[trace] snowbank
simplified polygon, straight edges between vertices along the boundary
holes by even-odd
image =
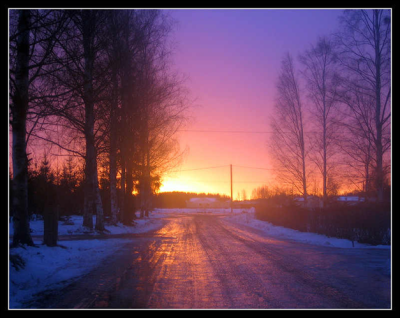
[[[135,220],[135,226],[126,226],[119,222],[116,226],[110,225],[105,225],[108,234],[117,234],[136,233],[140,233],[149,231],[157,229],[161,224],[159,220],[153,220],[150,216],[150,218],[139,219]],[[58,228],[58,235],[60,236],[71,235],[88,234],[87,230],[82,226],[83,220],[83,216],[72,215],[68,221],[59,221]],[[44,229],[43,220],[37,219],[30,221],[31,235],[43,235]],[[9,228],[9,234],[12,235],[14,231],[12,223],[10,223]],[[96,215],[92,218],[94,219],[93,224],[95,224],[96,220]],[[98,235],[99,233],[93,231],[92,235]]]
[[[23,302],[29,300],[34,294],[47,289],[61,288],[71,281],[69,280],[77,278],[87,273],[98,265],[105,258],[116,252],[120,248],[124,245],[129,243],[131,239],[120,239],[111,238],[106,240],[93,239],[89,240],[61,241],[58,243],[67,248],[57,247],[48,247],[41,244],[41,241],[35,241],[36,247],[22,247],[10,249],[10,255],[17,255],[21,256],[25,263],[25,268],[18,271],[10,264],[9,271],[9,304],[10,308],[21,308]],[[106,226],[107,230],[112,234],[139,233],[151,231],[161,227],[163,223],[161,219],[144,218],[135,221],[136,226],[126,226],[119,224],[116,226]],[[84,234],[82,226],[82,216],[72,216],[67,225],[62,221],[59,222],[59,235]],[[43,220],[35,220],[30,222],[33,235],[43,235]],[[12,235],[12,226],[10,226],[10,230]]]
[[[113,253],[130,240],[118,239],[100,240],[94,239],[92,240],[68,241],[63,241],[61,244],[67,248],[55,247],[48,247],[44,245],[39,245],[37,247],[15,248],[10,250],[10,254],[18,254],[25,260],[25,268],[18,271],[10,265],[9,274],[9,284],[10,308],[21,308],[22,302],[31,298],[32,295],[41,291],[52,288],[61,288],[65,285],[67,280],[80,277],[88,272],[96,266],[105,258]],[[39,244],[42,242],[34,242]]]
[[[157,229],[161,225],[160,221],[155,219],[167,217],[173,214],[210,214],[208,213],[223,215],[232,213],[231,212],[230,208],[218,208],[214,209],[210,208],[188,208],[180,209],[174,208],[176,209],[156,209],[152,212],[150,212],[150,216],[142,219],[135,219],[135,226],[126,226],[119,222],[116,226],[109,225],[105,225],[108,234],[140,233]],[[73,215],[69,217],[68,221],[59,221],[58,228],[58,232],[59,236],[89,234],[97,235],[100,233],[94,232],[90,233],[82,226],[83,220],[83,216]],[[36,218],[30,221],[31,234],[34,236],[37,235],[43,235],[44,227],[42,219],[36,219]],[[233,209],[233,214],[240,214],[244,212],[254,212],[254,208],[248,209]],[[11,222],[9,225],[9,235],[13,235],[14,230]],[[96,216],[93,216],[93,225],[96,221]]]
[[[279,226],[275,226],[268,222],[255,219],[254,215],[254,211],[239,215],[225,217],[224,220],[239,224],[244,224],[253,228],[258,229],[271,236],[279,238],[293,240],[304,243],[344,248],[353,248],[353,245],[351,241],[346,239],[341,239],[313,233],[302,232],[295,230]],[[375,248],[390,249],[390,246],[386,245],[378,245],[376,246],[354,242],[354,248]]]

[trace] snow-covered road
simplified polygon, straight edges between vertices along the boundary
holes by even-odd
[[[170,218],[168,223],[156,232],[156,237],[147,236],[134,238],[89,273],[62,290],[47,291],[37,296],[30,306],[34,308],[259,308],[390,308],[390,276],[385,267],[390,257],[390,249],[359,249],[327,247],[274,238],[259,230],[227,221],[220,215],[193,215]]]

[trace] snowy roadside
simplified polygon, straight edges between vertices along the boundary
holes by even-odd
[[[232,216],[228,216],[223,219],[227,221],[238,224],[243,224],[250,227],[261,230],[263,232],[273,237],[292,240],[304,243],[342,248],[353,248],[353,245],[351,241],[346,239],[341,239],[313,233],[302,232],[295,230],[279,226],[275,226],[268,222],[255,219],[254,210],[250,212]],[[390,249],[390,245],[378,245],[376,246],[354,242],[354,248],[371,248]]]
[[[61,288],[67,284],[92,270],[103,260],[114,253],[125,244],[129,243],[129,239],[111,238],[107,240],[93,239],[89,240],[63,241],[59,243],[66,248],[44,246],[41,241],[35,241],[36,247],[14,248],[10,250],[10,255],[20,255],[25,263],[25,268],[18,270],[10,265],[9,270],[9,308],[21,308],[23,302],[29,300],[34,294],[48,289]],[[231,209],[157,209],[150,213],[150,217],[135,220],[135,226],[126,226],[120,223],[116,226],[106,225],[107,235],[117,234],[142,233],[158,229],[162,226],[163,222],[162,218],[177,214],[207,213],[220,214],[227,214]],[[66,221],[59,221],[58,232],[60,236],[87,234],[82,226],[83,217],[74,215]],[[29,222],[33,237],[43,235],[43,220],[36,219]],[[9,227],[9,235],[13,234],[12,222]],[[233,213],[242,213],[243,209],[235,209]],[[94,232],[90,234],[96,237],[99,233]]]
[[[127,226],[119,223],[115,226],[106,224],[105,227],[107,231],[105,234],[121,234],[140,233],[150,231],[156,229],[160,226],[160,218],[171,216],[171,214],[215,214],[222,215],[230,213],[231,209],[192,208],[176,209],[156,209],[152,212],[150,212],[150,216],[140,219],[134,219],[135,226]],[[86,229],[82,226],[83,220],[83,216],[71,215],[67,221],[59,221],[58,228],[58,235],[61,236],[85,234],[98,235],[101,233],[93,232],[88,233]],[[36,236],[42,236],[44,229],[43,220],[39,219],[34,219],[30,221],[31,235]],[[245,209],[233,209],[233,214],[241,214]],[[14,230],[11,222],[9,228],[9,235],[12,236]],[[96,216],[93,216],[93,225],[96,221]]]
[[[150,217],[151,218],[135,219],[135,226],[127,226],[120,223],[114,226],[105,224],[106,231],[107,230],[106,234],[117,234],[140,233],[150,231],[155,229],[160,226],[160,221]],[[94,232],[88,233],[82,225],[83,221],[83,217],[76,215],[72,215],[68,221],[59,221],[58,228],[58,236],[70,235],[89,234],[98,235],[98,232]],[[43,221],[44,220],[36,219],[30,221],[31,235],[43,235],[44,228]],[[11,222],[9,228],[9,234],[13,235],[14,230]],[[96,218],[94,215],[93,220],[93,224],[95,224]]]
[[[112,254],[129,241],[125,239],[110,239],[108,240],[92,240],[70,241],[62,242],[62,246],[67,248],[55,247],[49,247],[42,245],[40,241],[35,241],[38,247],[15,248],[10,251],[10,255],[19,254],[25,262],[25,268],[18,271],[10,265],[9,272],[9,308],[21,308],[23,302],[29,300],[34,294],[47,289],[62,288],[74,278],[77,278],[85,274],[98,265],[103,259]]]
[[[23,302],[28,300],[36,293],[49,289],[62,288],[72,281],[70,279],[76,279],[85,274],[100,264],[100,262],[130,242],[130,239],[119,239],[111,238],[107,240],[92,239],[88,240],[65,241],[59,242],[63,247],[48,247],[41,244],[41,241],[35,241],[36,247],[21,247],[10,249],[10,255],[20,255],[25,263],[25,268],[18,270],[9,264],[9,308],[21,308]],[[115,226],[105,226],[111,234],[142,233],[154,230],[161,227],[163,223],[162,219],[147,218],[137,220],[134,227],[121,225]],[[60,221],[59,230],[59,235],[73,235],[82,233],[82,216],[73,216],[69,226]],[[31,221],[32,235],[43,235],[43,220]]]

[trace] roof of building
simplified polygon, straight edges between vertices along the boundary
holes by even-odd
[[[336,199],[339,201],[364,201],[365,199],[363,197],[355,196],[340,196]]]

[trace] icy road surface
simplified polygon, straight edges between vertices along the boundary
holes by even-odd
[[[390,250],[382,249],[348,249],[310,245],[273,238],[257,230],[224,221],[222,216],[202,215],[171,217],[166,225],[155,233],[154,237],[148,236],[133,238],[130,243],[107,259],[91,272],[62,290],[47,291],[37,295],[36,301],[30,304],[31,308],[211,308],[245,308],[249,309],[296,308],[390,308],[390,275],[384,267],[390,257]]]

